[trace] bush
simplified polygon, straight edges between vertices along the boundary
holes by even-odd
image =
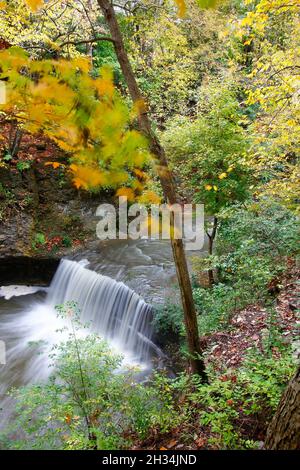
[[[211,289],[203,288],[195,288],[193,291],[196,308],[199,314],[198,318],[199,332],[201,336],[209,334],[226,326],[230,316],[235,309],[236,310],[238,294],[233,287],[222,284],[215,284]]]
[[[46,236],[42,233],[36,233],[33,238],[31,244],[33,250],[34,248],[34,250],[45,246],[47,242]]]
[[[216,255],[212,256],[210,260],[210,267],[217,272],[219,282],[210,289],[194,288],[194,296],[197,309],[200,314],[199,325],[201,334],[207,334],[224,327],[234,313],[250,304],[260,302],[264,304],[269,303],[270,297],[268,290],[269,283],[283,272],[286,266],[286,257],[296,255],[298,248],[298,238],[299,222],[292,212],[273,201],[263,201],[259,203],[250,203],[245,206],[237,206],[222,212],[220,219],[220,226],[218,234]]]
[[[283,391],[294,372],[296,367],[289,349],[282,350],[281,357],[268,357],[260,352],[254,351],[250,353],[239,370],[229,371],[225,374],[217,375],[210,369],[209,374],[209,384],[201,384],[199,377],[183,374],[174,381],[165,378],[165,387],[161,387],[162,394],[165,388],[168,395],[170,390],[180,410],[181,424],[194,429],[205,428],[205,434],[209,435],[208,445],[221,449],[238,449],[253,448],[257,446],[257,436],[259,432],[264,434],[269,421],[272,417],[276,409]]]
[[[116,449],[129,447],[132,436],[145,437],[150,427],[158,427],[167,432],[172,423],[172,405],[165,397],[161,397],[155,389],[146,387],[141,383],[136,383],[135,376],[136,370],[126,368],[122,362],[123,358],[112,351],[104,341],[95,334],[86,335],[78,322],[75,304],[70,303],[60,308],[61,314],[69,316],[71,323],[68,339],[54,347],[51,355],[54,369],[47,383],[31,385],[12,390],[11,395],[16,402],[16,415],[13,422],[7,430],[5,440],[11,449],[105,449]]]
[[[234,206],[221,214],[221,223],[218,235],[217,251],[220,256],[240,250],[242,245],[249,256],[258,255],[261,257],[270,257],[273,259],[280,259],[286,256],[291,256],[298,252],[299,219],[289,210],[275,201],[269,200],[262,200],[258,202],[251,202],[244,206]]]
[[[164,336],[184,336],[185,332],[183,322],[183,311],[180,305],[176,304],[168,303],[160,307],[156,307],[154,311],[153,320],[153,324],[155,331],[159,333]]]

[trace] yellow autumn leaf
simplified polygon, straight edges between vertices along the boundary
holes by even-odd
[[[57,169],[58,167],[62,167],[66,166],[58,162],[47,162],[46,161],[45,166],[51,166],[55,169]]]
[[[210,9],[215,7],[218,2],[218,0],[196,0],[197,5],[201,8],[204,9]]]
[[[227,177],[227,173],[226,172],[224,172],[222,173],[217,177],[221,180]]]
[[[146,203],[155,204],[160,204],[161,200],[161,197],[153,191],[147,190],[140,196],[139,201],[141,203],[143,203],[148,204]]]
[[[65,418],[65,422],[68,424],[70,424],[72,420],[72,419],[71,415],[66,415]]]
[[[100,72],[101,74],[100,78],[98,78],[95,82],[96,89],[97,89],[100,95],[101,96],[105,96],[112,97],[114,93],[115,89],[113,81],[113,73],[111,67],[107,66],[103,66],[105,67],[102,67]]]
[[[45,0],[25,0],[26,4],[34,11],[36,11],[43,5],[44,1]]]
[[[140,181],[138,180],[134,180],[131,184],[133,189],[138,193],[141,193],[142,192],[144,188],[144,184]]]
[[[218,188],[215,184],[213,187],[214,191],[218,191]]]
[[[206,186],[205,184],[205,188],[208,192],[209,191],[212,189],[212,186],[208,184]]]
[[[85,166],[70,165],[70,169],[74,176],[73,182],[77,189],[81,188],[85,189],[94,188],[106,184],[106,180],[105,176],[99,169]]]
[[[57,162],[53,162],[53,165],[52,165],[54,169],[57,169],[58,167],[65,166]]]
[[[116,193],[116,196],[121,197],[125,197],[129,200],[127,201],[133,201],[135,200],[135,196],[134,191],[130,188],[124,187],[119,189],[118,189]]]
[[[178,12],[179,16],[182,17],[185,15],[186,11],[186,5],[185,0],[175,0],[176,6],[177,4]]]
[[[127,171],[123,170],[115,170],[109,173],[109,184],[112,186],[119,186],[123,185],[128,181],[129,177],[129,175]]]

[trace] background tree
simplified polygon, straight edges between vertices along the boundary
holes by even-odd
[[[97,14],[96,3],[92,0],[88,2],[80,0],[70,0],[67,2],[59,2],[52,0],[45,2],[30,2],[13,0],[8,2],[2,2],[6,5],[0,12],[0,19],[1,37],[6,40],[12,45],[19,46],[29,52],[31,56],[36,58],[77,57],[81,55],[79,49],[88,56],[90,50],[90,46],[102,37],[104,30],[97,18]],[[26,5],[33,5],[34,11]]]
[[[175,239],[171,234],[171,242],[183,307],[191,367],[192,372],[200,374],[205,381],[206,379],[205,366],[200,345],[196,313],[187,263],[182,239]],[[143,103],[144,99],[140,91],[131,66],[124,44],[122,35],[117,20],[113,6],[106,0],[97,0],[102,11],[109,28],[111,36],[114,42],[115,49],[132,101],[138,103]],[[157,170],[164,195],[167,202],[171,205],[178,202],[172,174],[169,169],[167,159],[164,150],[152,129],[151,123],[145,106],[141,107],[138,117],[139,127],[149,141],[151,151],[157,161]],[[172,215],[171,222],[174,226],[174,218]]]
[[[247,54],[237,54],[236,59],[246,74],[245,88],[248,96],[247,104],[251,106],[254,120],[250,131],[254,137],[252,150],[249,156],[249,166],[253,167],[262,181],[259,190],[261,194],[276,197],[293,209],[297,209],[297,202],[299,198],[299,186],[297,182],[299,178],[299,138],[300,122],[299,118],[300,70],[299,54],[300,50],[299,31],[299,5],[296,0],[289,2],[278,0],[271,2],[267,0],[262,0],[257,3],[250,0],[247,4],[248,11],[245,17],[237,22],[236,31],[240,40],[249,50]]]
[[[185,198],[195,203],[205,203],[205,214],[212,216],[211,227],[206,229],[209,242],[209,255],[213,255],[213,243],[216,235],[218,223],[218,214],[225,208],[238,202],[244,201],[249,195],[248,189],[250,185],[250,172],[245,163],[246,152],[248,147],[248,137],[243,125],[248,121],[236,98],[233,85],[216,83],[202,87],[202,92],[198,104],[198,116],[193,120],[182,118],[172,120],[163,136],[163,140],[182,191]],[[214,282],[213,272],[210,268],[208,272],[210,285]]]

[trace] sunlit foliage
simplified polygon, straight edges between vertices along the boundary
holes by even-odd
[[[238,22],[237,35],[249,49],[248,68],[247,103],[252,107],[255,117],[251,131],[255,137],[255,141],[251,158],[248,163],[263,177],[262,191],[281,198],[286,203],[291,207],[295,207],[299,193],[299,186],[297,182],[300,175],[300,169],[297,163],[300,149],[300,63],[299,59],[300,49],[300,40],[299,3],[295,0],[290,1],[280,0],[262,0],[258,2],[247,0],[248,12],[244,18]]]
[[[85,1],[75,0],[70,0],[67,2],[59,2],[52,0],[46,2],[42,1],[9,0],[0,10],[0,25],[1,37],[6,40],[12,45],[19,46],[30,52],[31,56],[39,58],[44,57],[72,57],[81,55],[76,44],[81,44],[82,51],[87,52],[91,43],[84,43],[85,39],[87,41],[103,33],[103,28],[99,23],[97,19],[97,5],[94,0],[87,6]]]
[[[8,119],[14,120],[24,129],[34,134],[41,131],[53,140],[70,155],[72,163],[69,168],[77,188],[89,189],[103,186],[118,187],[134,181],[134,170],[141,168],[150,160],[147,141],[139,132],[130,128],[130,124],[136,115],[126,105],[114,86],[112,73],[109,68],[102,68],[99,77],[95,79],[90,76],[90,67],[88,59],[79,58],[72,61],[62,60],[58,61],[50,60],[35,61],[30,59],[24,51],[18,48],[11,48],[0,53],[1,63],[1,77],[7,79],[7,103],[1,106],[1,111],[6,113]]]
[[[183,118],[171,122],[163,136],[163,140],[169,154],[171,163],[185,193],[185,198],[191,194],[193,202],[204,203],[206,214],[216,215],[222,208],[235,202],[244,200],[247,196],[251,180],[251,174],[245,164],[248,146],[246,134],[243,126],[247,120],[239,106],[235,96],[234,90],[230,90],[230,83],[222,87],[218,82],[203,89],[198,105],[199,114],[193,121]]]

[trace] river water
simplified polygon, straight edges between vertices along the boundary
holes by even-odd
[[[56,317],[55,305],[76,300],[82,312],[81,321],[90,323],[91,329],[108,340],[114,348],[123,354],[127,363],[140,364],[141,368],[151,368],[151,356],[161,354],[152,341],[151,312],[149,305],[161,304],[169,298],[174,302],[179,302],[175,271],[170,243],[166,241],[153,240],[123,241],[117,240],[104,242],[95,241],[90,244],[88,248],[62,262],[49,288],[11,286],[0,289],[0,339],[6,343],[6,364],[0,366],[0,422],[5,423],[9,417],[6,393],[10,387],[46,380],[51,371],[48,355],[53,345],[64,339],[60,332],[66,325],[66,321]],[[196,254],[190,251],[189,258]]]

